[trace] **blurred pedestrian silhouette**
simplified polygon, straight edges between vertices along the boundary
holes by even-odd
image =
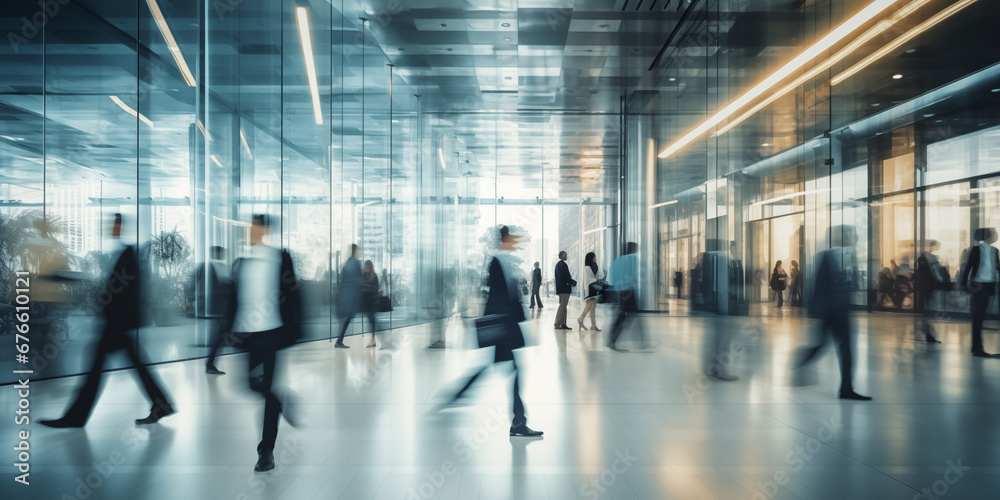
[[[232,281],[230,271],[225,259],[225,250],[220,246],[212,246],[210,250],[210,260],[200,265],[196,271],[196,289],[206,298],[205,309],[205,316],[209,318],[218,319],[212,329],[212,335],[209,355],[206,361],[206,374],[226,374],[214,365],[219,350],[225,342],[232,346],[234,342],[224,327],[223,319],[228,308],[228,301],[232,293]]]
[[[967,260],[960,274],[959,285],[962,290],[971,293],[970,307],[972,318],[972,342],[971,353],[977,357],[988,357],[993,356],[984,350],[982,335],[983,323],[988,311],[989,305],[997,291],[997,284],[1000,279],[1000,257],[997,250],[992,244],[997,241],[997,231],[992,228],[979,228],[974,233],[974,239],[978,242],[966,251]]]
[[[380,283],[371,260],[366,260],[362,270],[361,291],[362,301],[361,306],[361,310],[367,318],[372,330],[370,343],[365,347],[372,348],[376,346],[375,334],[376,328],[376,314],[379,303],[380,296]]]
[[[627,242],[624,247],[624,253],[613,262],[610,271],[609,281],[616,296],[618,304],[618,313],[610,331],[607,347],[622,352],[625,351],[617,347],[617,342],[624,329],[628,318],[636,319],[638,311],[638,283],[639,263],[637,254],[638,246],[635,242]],[[644,347],[647,345],[641,322],[636,321],[638,336]]]
[[[340,348],[350,348],[343,342],[347,330],[355,315],[360,311],[362,303],[362,268],[360,260],[361,254],[360,247],[356,244],[351,244],[351,256],[344,265],[340,284],[339,305],[338,311],[342,321],[342,326],[335,347]]]
[[[598,282],[599,276],[599,268],[596,262],[596,253],[590,252],[585,256],[584,277],[584,282],[582,291],[582,295],[585,302],[585,306],[578,320],[579,330],[585,330],[584,321],[589,313],[591,324],[590,331],[601,331],[596,324],[596,314],[597,300],[601,290],[593,285]]]
[[[802,275],[799,264],[796,260],[791,260],[791,269],[789,273],[788,301],[790,306],[798,307],[802,305]]]
[[[139,299],[139,277],[135,247],[120,243],[122,224],[122,214],[115,214],[110,234],[116,242],[117,259],[96,300],[105,321],[101,338],[97,346],[90,370],[72,405],[59,420],[40,420],[41,425],[58,428],[83,427],[87,422],[102,388],[103,368],[106,355],[124,350],[131,360],[152,407],[148,417],[136,420],[136,424],[152,424],[175,412],[167,395],[154,375],[147,367],[144,357],[129,333],[140,326],[141,318]]]
[[[299,294],[299,286],[289,252],[266,245],[262,239],[270,233],[271,224],[269,216],[261,214],[253,217],[250,233],[250,257],[238,259],[232,268],[234,281],[226,322],[227,328],[248,352],[248,383],[251,390],[261,395],[265,401],[261,440],[257,446],[258,458],[254,470],[260,472],[274,469],[273,451],[278,431],[279,417],[283,414],[290,424],[297,425],[290,413],[290,398],[287,392],[273,386],[277,369],[278,351],[295,343],[302,335],[302,306]]]
[[[495,346],[494,359],[493,364],[509,361],[513,364],[514,377],[512,397],[513,417],[510,429],[510,436],[540,437],[543,432],[530,429],[526,424],[525,408],[519,393],[519,372],[513,350],[526,346],[519,323],[525,320],[525,315],[517,285],[512,278],[513,269],[508,255],[515,250],[519,238],[510,232],[506,226],[502,226],[499,231],[500,239],[500,248],[489,264],[487,285],[489,289],[484,311],[484,318],[490,317],[495,318],[495,325],[500,334],[489,344]],[[460,390],[448,402],[452,404],[462,397],[465,393],[489,366],[479,370],[470,377]],[[484,337],[480,336],[480,347],[488,347],[483,342]]]
[[[778,260],[772,273],[770,281],[770,287],[775,292],[777,301],[777,307],[781,308],[783,304],[783,293],[787,286],[788,277],[782,266],[782,261]]]
[[[831,248],[816,255],[816,274],[812,281],[811,293],[808,306],[808,316],[819,320],[814,344],[800,350],[793,377],[793,383],[800,385],[815,383],[815,378],[808,371],[831,337],[837,346],[840,365],[841,380],[839,394],[840,399],[867,400],[873,399],[856,393],[853,388],[852,335],[849,308],[855,284],[857,232],[850,224],[830,227],[828,239]]]
[[[702,296],[693,302],[696,311],[706,317],[705,326],[706,330],[703,360],[703,370],[706,376],[720,380],[729,381],[739,380],[731,371],[734,360],[731,347],[733,335],[724,318],[729,314],[729,260],[723,252],[711,251],[699,255],[698,277],[701,281],[698,288]],[[718,248],[718,240],[708,240],[705,246]]]
[[[933,315],[930,310],[930,304],[937,290],[949,290],[952,284],[950,276],[932,252],[937,249],[940,244],[935,240],[929,240],[925,243],[929,250],[916,259],[915,282],[915,309],[920,313],[916,317],[915,334],[922,334],[924,341],[931,343],[940,343],[934,335],[934,331],[931,321]]]
[[[540,298],[540,288],[542,284],[542,274],[539,262],[535,262],[532,274],[530,308],[535,308],[537,300],[537,307],[540,309],[544,307]]]
[[[556,292],[559,298],[559,303],[555,318],[555,322],[554,326],[556,330],[570,330],[566,323],[568,313],[567,308],[572,289],[577,283],[572,277],[566,262],[567,258],[567,251],[560,251],[558,256],[560,260],[556,263],[554,274],[555,280]]]

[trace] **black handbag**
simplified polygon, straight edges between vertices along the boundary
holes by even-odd
[[[509,330],[510,327],[507,315],[503,314],[492,314],[483,316],[476,319],[475,323],[478,341],[480,348],[489,347],[508,342],[510,337]]]
[[[390,298],[383,295],[378,297],[375,306],[375,312],[390,312],[393,310]]]

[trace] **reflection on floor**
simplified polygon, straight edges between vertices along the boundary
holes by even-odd
[[[284,353],[283,383],[295,390],[304,425],[294,429],[282,420],[274,472],[253,474],[262,404],[244,389],[245,355],[225,356],[218,364],[228,375],[208,376],[200,360],[157,366],[157,370],[174,396],[179,413],[153,426],[137,428],[131,422],[149,409],[129,371],[113,372],[87,428],[80,430],[54,430],[30,424],[31,486],[16,484],[9,474],[0,490],[3,499],[148,499],[257,498],[306,499],[429,498],[844,499],[979,498],[994,498],[1000,489],[1000,436],[996,423],[1000,402],[1000,360],[969,357],[968,326],[958,323],[939,323],[940,346],[914,342],[909,318],[887,314],[858,316],[856,388],[876,398],[872,403],[837,401],[837,361],[831,349],[820,362],[820,385],[802,388],[788,386],[788,367],[795,348],[807,339],[808,320],[800,317],[731,318],[739,348],[732,365],[739,382],[709,381],[698,376],[704,318],[647,317],[644,326],[656,345],[652,351],[619,353],[605,349],[598,332],[552,332],[553,306],[527,322],[534,345],[521,351],[522,385],[530,426],[546,432],[540,441],[507,436],[509,379],[497,368],[472,395],[469,406],[431,413],[439,395],[489,354],[461,349],[426,350],[435,325],[393,331],[394,349],[366,349],[367,336],[349,338],[350,350],[336,350],[326,341],[302,344]],[[79,380],[68,378],[30,384],[31,419],[60,416]],[[470,340],[460,318],[444,323],[449,344],[457,348]],[[18,403],[15,389],[0,390],[0,406],[10,419]],[[11,461],[16,443],[14,427],[5,424],[0,446]],[[996,332],[987,333],[987,350],[1000,351]],[[606,331],[611,319],[603,313],[598,321]]]

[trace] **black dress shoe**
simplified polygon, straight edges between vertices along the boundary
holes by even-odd
[[[39,423],[48,427],[55,428],[81,428],[84,426],[84,422],[77,421],[68,419],[66,417],[54,420],[40,420]]]
[[[346,345],[346,344],[341,343],[337,342],[339,343],[335,343],[334,347],[336,348],[347,349],[351,347]]]
[[[739,377],[725,372],[712,372],[707,374],[708,377],[722,381],[735,381],[739,380]]]
[[[543,435],[543,432],[530,429],[525,425],[521,425],[519,426],[510,428],[510,435],[512,436],[535,437]]]
[[[848,392],[840,392],[839,399],[853,400],[866,401],[870,401],[874,398],[870,397],[861,395],[853,391]]]
[[[152,424],[157,422],[161,419],[176,413],[176,412],[172,407],[168,406],[164,410],[156,407],[153,408],[148,416],[144,418],[135,420],[135,424],[141,425]]]
[[[225,372],[218,369],[213,365],[208,365],[205,370],[207,374],[225,375]]]
[[[258,451],[258,460],[254,468],[254,472],[264,472],[272,470],[276,467],[272,450],[265,450],[267,449]]]
[[[925,342],[930,343],[941,343],[941,341],[933,337],[926,337],[925,340]]]
[[[987,357],[992,357],[995,355],[986,352],[984,351],[974,351],[971,356],[978,357],[982,357],[989,358]]]

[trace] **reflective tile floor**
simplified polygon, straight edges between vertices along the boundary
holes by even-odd
[[[52,430],[33,422],[61,415],[80,378],[57,379],[30,384],[30,426],[11,425],[19,399],[13,386],[0,386],[5,473],[0,498],[9,499],[399,499],[546,499],[579,498],[650,499],[1000,499],[1000,359],[971,358],[967,324],[939,322],[940,346],[913,341],[909,316],[882,314],[856,316],[856,390],[876,397],[871,403],[837,401],[838,369],[832,348],[820,359],[818,386],[790,387],[789,366],[796,349],[809,339],[809,321],[801,317],[731,318],[721,321],[692,317],[650,316],[642,321],[653,348],[641,351],[634,335],[619,343],[631,352],[619,353],[605,349],[599,332],[552,332],[552,306],[525,324],[534,344],[518,353],[522,391],[531,427],[546,431],[543,439],[509,438],[509,367],[497,366],[472,392],[465,406],[433,411],[464,374],[492,358],[488,353],[464,349],[470,338],[464,322],[457,317],[442,324],[395,330],[392,349],[365,349],[368,337],[351,336],[348,350],[336,350],[326,341],[302,344],[283,353],[280,383],[298,394],[292,409],[303,421],[297,429],[281,421],[274,472],[253,473],[263,404],[245,389],[245,354],[226,355],[217,363],[228,375],[206,376],[199,360],[155,366],[180,411],[156,425],[137,427],[132,423],[149,409],[129,370],[110,373],[96,409],[85,429]],[[741,378],[733,382],[711,381],[699,375],[706,328],[725,328],[733,333],[731,371]],[[14,483],[16,431],[30,430],[30,486]],[[445,329],[449,350],[425,349],[437,327]],[[1000,351],[995,330],[986,334],[987,350]],[[597,320],[607,330],[610,312],[602,310]],[[571,304],[570,318],[579,313],[578,304]]]

